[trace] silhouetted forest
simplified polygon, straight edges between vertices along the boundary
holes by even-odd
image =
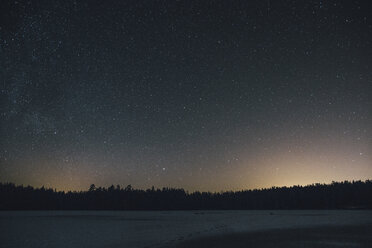
[[[280,187],[274,187],[266,189],[222,192],[223,193],[197,192],[189,193],[182,189],[169,188],[157,189],[153,188],[145,190],[134,189],[129,185],[122,189],[119,185],[106,188],[91,185],[88,191],[72,192],[64,192],[43,188],[34,188],[30,186],[17,186],[12,183],[0,183],[0,210],[216,210],[271,209],[372,209],[372,180],[367,181],[335,182],[331,184],[314,184],[306,186]]]

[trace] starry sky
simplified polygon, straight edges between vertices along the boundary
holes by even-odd
[[[188,190],[218,191],[329,182],[344,180],[363,180],[372,178],[372,99],[372,18],[366,1],[315,1],[309,0],[287,1],[148,1],[138,0],[116,1],[58,1],[54,0],[34,1],[5,1],[0,4],[0,181],[56,188],[60,190],[86,190],[91,183],[102,186],[131,184],[134,188],[163,187],[182,187]]]

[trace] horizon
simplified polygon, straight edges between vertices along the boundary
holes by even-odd
[[[326,182],[325,183],[315,182],[301,185],[299,184],[277,186],[275,185],[269,187],[253,188],[246,188],[230,190],[211,191],[207,191],[195,189],[196,190],[190,190],[180,187],[173,187],[169,186],[157,187],[153,186],[146,188],[138,188],[130,184],[120,185],[122,184],[112,184],[104,186],[105,185],[97,185],[93,183],[89,185],[86,189],[72,190],[64,190],[56,188],[43,185],[39,186],[35,186],[27,184],[17,184],[13,182],[0,182],[0,184],[12,184],[16,187],[31,187],[37,190],[43,188],[47,190],[52,190],[58,192],[62,192],[66,193],[71,192],[88,192],[91,185],[95,185],[95,189],[101,188],[107,190],[109,187],[114,186],[115,190],[119,185],[121,190],[124,190],[127,186],[131,186],[132,190],[136,190],[145,191],[154,188],[154,190],[171,189],[179,190],[183,190],[187,193],[191,194],[196,192],[205,193],[210,193],[214,194],[232,192],[249,191],[253,191],[258,190],[258,191],[276,188],[285,188],[304,187],[308,187],[322,185],[329,186],[335,184],[349,183],[360,182],[364,183],[372,181],[372,179],[366,179],[364,180],[349,180]]]

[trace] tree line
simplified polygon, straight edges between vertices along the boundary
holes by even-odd
[[[16,185],[12,183],[0,183],[0,210],[243,210],[276,209],[372,209],[372,180],[356,181],[333,182],[329,184],[314,184],[305,186],[277,187],[262,189],[222,192],[218,193],[204,192],[188,192],[183,189],[171,188],[156,189],[153,187],[147,190],[135,189],[130,185],[123,188],[120,186],[96,187],[93,183],[87,191],[73,191],[66,192],[43,188],[35,188],[30,186]]]

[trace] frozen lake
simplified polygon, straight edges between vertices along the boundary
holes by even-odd
[[[316,230],[324,234],[325,230],[336,230],[344,236],[351,232],[347,230],[362,230],[368,234],[358,233],[352,235],[360,235],[354,240],[340,241],[334,239],[320,247],[368,247],[364,245],[372,239],[372,223],[372,211],[169,211],[159,212],[103,211],[37,211],[11,212],[3,211],[0,215],[0,247],[68,247],[72,248],[93,247],[107,248],[122,247],[130,248],[135,247],[195,247],[199,239],[204,243],[204,247],[209,246],[207,242],[216,242],[223,245],[220,237],[228,237],[223,241],[238,239],[248,243],[251,238],[260,235],[266,239],[275,236],[277,232],[288,230]],[[286,231],[288,232],[298,236],[295,231]],[[238,243],[230,247],[240,247]],[[350,228],[348,229],[337,230],[344,227]]]

